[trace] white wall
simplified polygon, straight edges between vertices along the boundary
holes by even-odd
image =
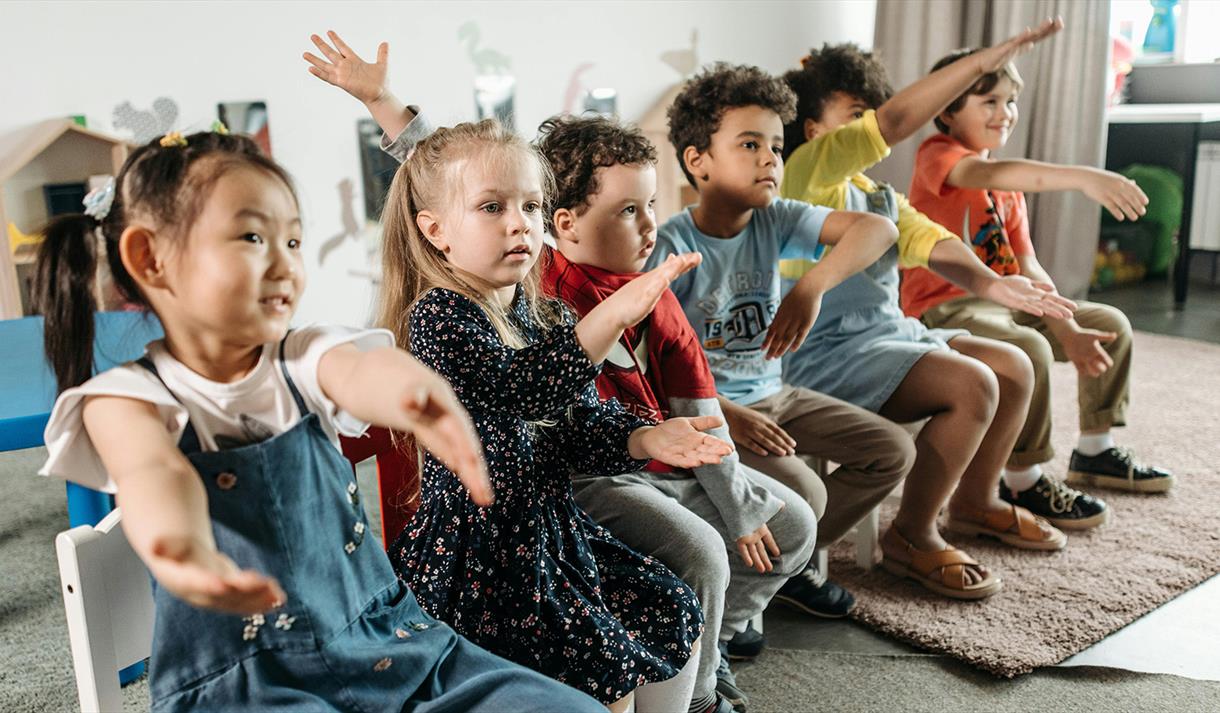
[[[588,84],[618,89],[620,116],[635,121],[679,76],[659,59],[662,52],[688,48],[692,28],[699,31],[699,62],[719,60],[756,64],[776,73],[796,65],[796,59],[824,41],[853,41],[871,47],[875,0],[800,2],[424,2],[414,3],[326,2],[205,3],[201,2],[0,2],[0,65],[6,69],[0,83],[0,132],[50,117],[85,113],[91,128],[112,131],[112,108],[125,100],[144,110],[159,96],[171,97],[180,108],[179,128],[185,131],[208,128],[220,101],[266,100],[274,154],[296,178],[302,201],[310,282],[298,319],[360,324],[366,319],[372,293],[367,282],[348,273],[366,267],[364,247],[350,240],[318,266],[317,246],[341,229],[341,206],[336,185],[345,177],[360,185],[355,122],[364,111],[358,103],[307,74],[301,52],[313,49],[307,35],[333,28],[368,59],[380,40],[390,41],[391,82],[401,98],[423,105],[440,124],[473,117],[472,65],[457,37],[457,27],[476,19],[486,46],[510,56],[517,79],[517,128],[531,137],[538,122],[561,108],[570,73],[586,61],[596,64],[585,76]],[[364,220],[359,193],[355,213]]]

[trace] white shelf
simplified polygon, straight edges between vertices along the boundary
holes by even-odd
[[[1111,124],[1182,123],[1206,123],[1220,121],[1220,103],[1206,103],[1202,104],[1123,104],[1108,109],[1107,122]]]

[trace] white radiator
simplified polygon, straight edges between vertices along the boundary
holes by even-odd
[[[1220,140],[1199,142],[1196,167],[1196,178],[1194,188],[1192,218],[1190,228],[1190,248],[1203,250],[1220,251]]]

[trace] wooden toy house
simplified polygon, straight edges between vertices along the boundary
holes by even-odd
[[[52,119],[16,129],[0,136],[0,228],[5,236],[0,251],[0,319],[16,318],[31,313],[28,290],[30,275],[37,249],[37,243],[20,239],[19,235],[33,235],[39,233],[49,217],[48,207],[54,187],[72,184],[85,184],[92,176],[117,175],[130,147],[124,140],[79,126],[70,119]],[[107,305],[102,296],[107,279],[98,279],[97,290],[99,308]],[[105,262],[99,254],[99,265],[103,271]]]

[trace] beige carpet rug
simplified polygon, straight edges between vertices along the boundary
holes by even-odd
[[[854,565],[852,548],[841,543],[831,550],[831,575],[858,596],[855,618],[874,629],[929,651],[948,654],[995,674],[1010,677],[1062,661],[1220,571],[1220,346],[1145,333],[1136,333],[1129,427],[1115,431],[1120,444],[1134,448],[1139,459],[1173,470],[1178,480],[1175,490],[1163,495],[1131,495],[1098,490],[1112,509],[1110,523],[1086,534],[1070,534],[1066,550],[1051,554],[1015,550],[982,540],[953,537],[949,539],[1002,576],[1005,588],[993,598],[977,603],[951,601],[928,593],[914,583],[896,579],[878,567],[866,573]],[[1058,363],[1052,371],[1055,457],[1049,472],[1062,477],[1077,434],[1075,369]],[[882,532],[888,525],[887,513],[882,513]]]

